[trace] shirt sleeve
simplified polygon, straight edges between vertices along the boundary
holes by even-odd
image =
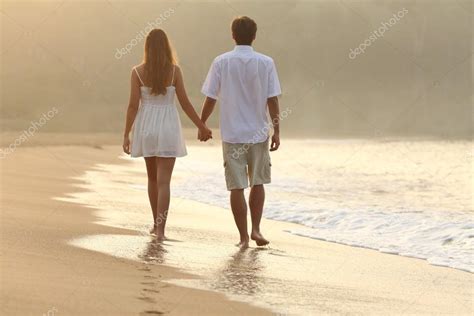
[[[281,95],[281,89],[279,80],[275,65],[273,61],[272,60],[270,67],[268,83],[268,94],[267,98],[273,97],[276,96]]]
[[[214,60],[210,68],[205,81],[202,87],[201,92],[208,97],[212,98],[217,100],[219,95],[220,87],[221,76],[220,75],[220,68],[218,62]]]

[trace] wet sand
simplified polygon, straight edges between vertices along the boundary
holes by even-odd
[[[254,248],[241,252],[232,246],[237,238],[230,211],[187,200],[173,199],[167,235],[174,240],[159,245],[139,231],[120,228],[120,212],[104,212],[107,207],[121,204],[121,198],[147,200],[142,191],[132,191],[124,184],[122,191],[106,183],[97,190],[102,198],[102,210],[70,202],[89,194],[83,175],[97,163],[121,167],[128,163],[117,158],[120,148],[116,146],[52,146],[48,147],[21,147],[1,162],[2,171],[1,220],[2,242],[1,270],[2,274],[2,314],[46,314],[50,311],[71,315],[144,314],[266,314],[271,308],[282,313],[319,314],[443,314],[472,315],[473,275],[466,272],[428,265],[425,261],[379,253],[371,250],[351,247],[294,236],[284,231],[299,227],[293,224],[264,220],[262,224],[267,237],[272,241],[270,248]],[[216,291],[246,302],[262,304],[267,310],[230,300]],[[290,309],[288,302],[294,303]]]
[[[228,300],[222,294],[176,286],[162,281],[175,278],[192,277],[171,267],[145,264],[75,247],[68,245],[67,241],[81,236],[99,234],[137,235],[137,232],[94,224],[97,219],[92,209],[76,204],[54,200],[53,197],[80,191],[76,186],[80,182],[70,178],[79,176],[95,163],[117,163],[118,147],[102,149],[87,146],[35,147],[22,146],[5,159],[1,160],[1,251],[1,315],[156,315],[160,314],[187,315],[193,313],[205,315],[240,314],[267,314],[265,310],[241,303]]]

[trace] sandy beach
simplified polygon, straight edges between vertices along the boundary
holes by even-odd
[[[156,315],[160,314],[187,315],[192,313],[218,315],[227,314],[266,314],[265,310],[229,300],[222,295],[214,292],[190,289],[166,284],[162,280],[174,278],[192,277],[170,267],[144,264],[70,246],[66,242],[73,238],[90,234],[109,234],[136,235],[136,232],[111,228],[91,223],[96,220],[92,210],[75,204],[56,201],[54,197],[77,191],[75,178],[96,163],[116,162],[119,146],[104,149],[82,146],[28,147],[18,148],[13,155],[1,161],[2,188],[1,197],[2,212],[1,229],[2,235],[1,248],[2,252],[1,261],[2,282],[1,291],[1,314],[6,315]]]
[[[277,0],[255,1],[219,0],[121,1],[1,0],[0,195],[0,315],[144,315],[474,315],[474,132],[472,100],[473,42],[473,0],[422,1],[412,0]],[[244,211],[251,199],[254,228],[248,211],[248,229],[257,240],[261,216],[261,234],[271,242],[263,247],[237,248],[238,236],[226,184],[232,189],[232,206],[246,247]],[[167,216],[164,242],[149,234],[153,223],[148,191],[157,217]],[[144,159],[127,156],[128,148],[134,157],[180,157],[174,162],[168,159],[147,160],[149,178]],[[245,175],[256,187],[242,191]],[[163,225],[156,225],[156,234],[163,237]],[[270,155],[263,148],[268,135]]]
[[[115,145],[105,146],[95,144],[86,146],[22,146],[1,162],[2,185],[1,258],[2,283],[1,308],[4,315],[89,315],[220,314],[266,314],[272,312],[287,314],[353,314],[376,315],[384,314],[469,315],[473,313],[473,274],[457,270],[429,265],[426,261],[380,253],[372,250],[346,246],[292,235],[285,232],[300,227],[295,224],[264,220],[266,235],[272,242],[269,248],[251,248],[242,254],[233,246],[236,236],[230,211],[189,200],[173,199],[167,235],[174,240],[159,246],[140,231],[114,227],[112,214],[110,219],[99,209],[69,201],[88,193],[82,176],[100,163],[125,168],[129,162],[120,158],[120,147]],[[97,190],[107,203],[111,189],[115,190],[120,204],[120,198],[139,199],[146,205],[146,196],[141,191],[132,191],[123,196],[129,190],[124,183],[122,192],[105,184]],[[273,294],[279,303],[269,306]],[[282,291],[287,294],[283,301],[279,297]],[[143,209],[144,215],[148,216],[149,209]]]

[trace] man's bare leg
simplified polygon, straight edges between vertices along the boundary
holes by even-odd
[[[264,185],[254,185],[251,189],[249,199],[250,213],[251,211],[252,228],[251,239],[256,241],[257,246],[263,246],[269,244],[269,241],[264,238],[260,231],[260,223],[263,212],[263,208],[265,199],[265,194]]]
[[[249,238],[247,226],[247,207],[243,189],[234,189],[236,190],[231,190],[230,199],[231,206],[235,222],[240,234],[240,243],[236,245],[242,248],[247,248],[249,243]]]

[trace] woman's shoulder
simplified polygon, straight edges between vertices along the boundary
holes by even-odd
[[[175,79],[181,77],[182,77],[182,75],[181,68],[176,64],[172,64],[171,77],[172,75],[173,81],[174,83],[175,81]]]
[[[136,65],[132,67],[132,70],[136,70],[135,69],[139,71],[143,71],[144,67],[144,63],[143,63]]]

